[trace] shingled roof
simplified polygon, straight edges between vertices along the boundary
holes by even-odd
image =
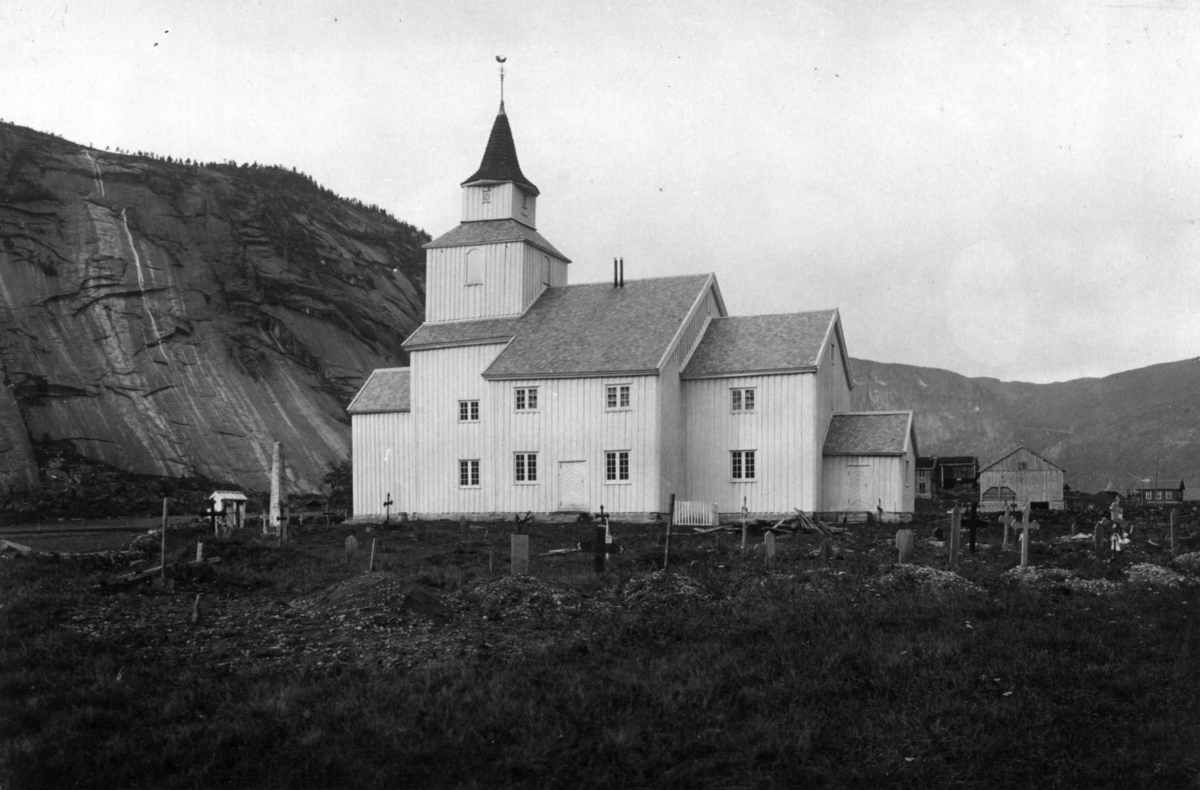
[[[684,379],[783,371],[815,370],[823,344],[837,315],[836,309],[801,313],[717,318],[711,321],[703,339],[689,361],[682,375]]]
[[[698,275],[632,280],[619,288],[605,282],[548,289],[520,320],[512,342],[483,374],[486,379],[502,379],[645,373],[654,372],[691,308],[706,288],[712,287],[712,275]]]
[[[448,346],[491,343],[506,343],[515,336],[519,319],[515,317],[427,324],[422,325],[404,342],[403,347],[409,351]]]
[[[480,167],[474,174],[465,180],[462,184],[491,181],[498,182],[515,182],[531,190],[534,195],[540,194],[537,187],[524,176],[520,168],[510,126],[502,103],[492,129]]]
[[[406,412],[411,410],[410,397],[410,378],[411,368],[375,369],[346,409],[350,413]]]
[[[465,222],[422,247],[426,249],[484,244],[525,241],[537,248],[561,258],[569,263],[568,259],[535,230],[512,219],[499,219]]]
[[[893,412],[867,412],[836,414],[832,416],[822,453],[827,456],[840,455],[904,455],[911,434],[913,415],[911,411]]]
[[[654,373],[685,318],[705,289],[714,285],[712,274],[626,281],[624,288],[602,283],[548,288],[521,317],[424,324],[403,344],[408,351],[444,346],[511,341],[483,375],[488,379],[506,379]]]

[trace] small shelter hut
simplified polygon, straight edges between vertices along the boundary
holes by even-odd
[[[219,519],[223,519],[226,529],[243,528],[245,523],[247,497],[243,492],[221,491],[214,491],[209,497],[212,502],[212,509]]]
[[[1031,507],[1058,510],[1064,509],[1064,470],[1035,452],[1022,446],[1014,450],[980,471],[979,476],[980,500],[980,510],[986,512],[1001,511],[1010,503],[1019,509],[1030,503]]]

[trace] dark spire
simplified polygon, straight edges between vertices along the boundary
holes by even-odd
[[[494,123],[480,167],[476,172],[463,182],[463,185],[482,181],[505,182],[514,182],[532,191],[534,195],[540,194],[538,190],[521,172],[510,126],[501,101],[500,110]]]

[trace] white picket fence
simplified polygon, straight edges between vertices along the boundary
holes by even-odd
[[[684,526],[717,526],[719,522],[717,504],[715,503],[692,501],[676,501],[673,522],[674,524]]]

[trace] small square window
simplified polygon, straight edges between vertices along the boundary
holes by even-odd
[[[611,410],[626,409],[630,408],[630,385],[625,384],[621,385],[610,385],[606,387],[606,408]]]
[[[731,411],[743,413],[754,411],[756,407],[755,388],[734,388],[730,390],[731,394]]]
[[[606,482],[626,482],[630,480],[629,451],[605,451],[605,476]]]
[[[480,484],[480,463],[478,459],[459,460],[459,483],[460,487],[478,487]]]
[[[491,187],[484,187],[482,191],[482,203],[491,203]]]
[[[519,411],[534,411],[538,409],[538,394],[536,386],[527,388],[515,388],[515,409]]]
[[[731,478],[736,481],[756,480],[756,450],[742,450],[740,451],[731,451]]]
[[[514,481],[518,483],[530,483],[537,482],[538,476],[537,453],[516,453],[514,456]]]
[[[480,420],[479,404],[479,400],[461,400],[459,403],[459,422],[476,422]]]

